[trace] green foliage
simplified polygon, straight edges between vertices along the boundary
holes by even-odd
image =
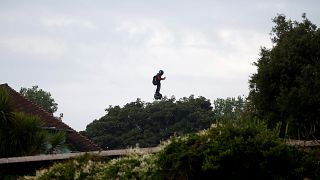
[[[4,126],[0,127],[1,131],[0,142],[0,157],[5,157],[20,156],[31,155],[39,153],[45,140],[46,136],[46,132],[43,130],[41,128],[42,123],[37,117],[29,116],[22,113],[14,113],[14,118],[9,121],[11,122]]]
[[[43,126],[43,122],[39,118],[34,116],[30,116],[23,113],[15,113],[15,117],[13,126],[7,129],[7,134],[6,139],[7,145],[5,145],[9,156],[22,156],[39,154],[42,148],[47,136],[47,132],[40,128]]]
[[[58,108],[58,104],[56,103],[55,102],[50,93],[38,88],[38,86],[34,86],[31,88],[23,88],[23,86],[20,90],[20,94],[21,94],[28,99],[41,107],[46,111],[50,113],[52,113],[56,112]]]
[[[2,126],[6,126],[9,125],[14,117],[12,106],[12,105],[9,99],[9,95],[7,91],[5,89],[1,88],[0,89],[0,124],[1,122]]]
[[[84,155],[75,159],[72,159],[62,163],[56,163],[52,166],[47,169],[38,170],[36,173],[36,176],[29,176],[21,177],[21,179],[32,179],[43,180],[60,179],[73,180],[82,179],[103,180],[108,179],[112,180],[121,179],[159,179],[156,174],[157,168],[155,161],[156,155],[152,154],[145,154],[139,151],[139,149],[132,149],[131,153],[124,157],[119,158],[110,160],[97,157],[87,154]]]
[[[47,136],[45,146],[45,153],[48,154],[63,153],[68,152],[68,149],[65,143],[66,143],[66,133],[62,131],[56,131],[58,132],[48,133]]]
[[[114,159],[107,163],[97,175],[98,179],[157,179],[157,176],[155,174],[157,167],[155,163],[155,159],[153,159],[157,156],[151,154],[143,155],[144,154],[139,154],[139,152],[132,152],[132,153],[125,157],[120,158],[118,159]]]
[[[87,126],[85,134],[93,140],[93,141],[106,149],[124,148],[138,145],[141,147],[146,147],[157,146],[161,140],[167,139],[174,134],[179,135],[191,132],[196,132],[202,129],[208,128],[214,120],[214,113],[212,109],[210,101],[202,97],[195,98],[193,95],[188,98],[183,98],[177,101],[173,97],[170,99],[165,99],[161,101],[156,101],[152,103],[146,103],[139,100],[127,104],[122,108],[118,106],[110,107],[106,109],[107,114],[98,120],[96,120]]]
[[[316,167],[316,160],[314,154],[299,149],[293,146],[286,145],[283,140],[278,137],[279,129],[269,130],[264,122],[256,120],[243,120],[237,121],[227,121],[214,125],[207,130],[203,130],[196,134],[188,134],[181,136],[173,136],[168,140],[162,142],[159,153],[149,154],[139,153],[139,149],[133,149],[129,155],[115,159],[106,162],[96,161],[82,157],[82,161],[76,160],[71,160],[64,164],[60,163],[56,164],[48,169],[38,171],[37,176],[30,179],[129,179],[206,179],[209,177],[215,179],[292,179],[317,178],[315,173]]]
[[[250,122],[241,120],[243,122],[226,122],[217,125],[217,128],[211,128],[198,134],[192,134],[181,137],[170,139],[170,143],[159,153],[159,161],[157,162],[160,170],[159,173],[165,179],[204,179],[207,177],[211,177],[219,179],[301,179],[305,177],[310,177],[314,176],[315,164],[314,160],[308,159],[308,154],[294,147],[288,146],[277,136],[278,132],[269,130],[266,125],[261,121],[252,121]]]
[[[56,179],[73,180],[77,180],[84,179],[93,180],[97,179],[96,174],[100,171],[101,171],[102,164],[98,161],[93,161],[94,157],[91,156],[87,154],[75,159],[69,160],[63,163],[56,163],[48,169],[44,169],[36,172],[36,177],[31,177],[27,176],[23,178],[26,179],[48,180]]]
[[[244,112],[245,112],[247,103],[248,103],[246,99],[240,96],[236,97],[238,98],[229,98],[223,99],[219,98],[214,101],[214,107],[213,111],[216,119],[218,120],[225,119],[233,119],[235,120],[240,118]]]
[[[272,128],[280,121],[282,122],[282,135],[285,130],[285,126],[289,124],[288,134],[292,137],[299,138],[309,138],[320,137],[320,132],[318,130],[320,126],[320,58],[320,30],[306,18],[304,13],[302,22],[287,20],[284,15],[279,15],[273,19],[275,25],[272,30],[272,36],[273,46],[271,49],[261,48],[260,57],[255,64],[258,69],[257,73],[252,75],[250,81],[250,93],[249,97],[253,104],[259,117],[265,119]]]

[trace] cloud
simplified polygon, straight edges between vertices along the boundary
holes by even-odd
[[[131,36],[140,34],[144,34],[148,32],[152,26],[149,25],[149,23],[141,22],[140,22],[137,20],[132,21],[130,20],[125,20],[125,21],[119,24],[115,29],[119,32],[126,32]]]
[[[33,37],[17,37],[15,38],[4,38],[0,39],[0,49],[5,49],[12,52],[17,53],[27,54],[34,55],[46,56],[50,57],[51,56],[56,56],[54,57],[60,56],[66,52],[66,43],[62,40],[54,40],[49,38]]]
[[[232,50],[237,50],[243,52],[248,52],[257,51],[254,49],[252,49],[252,46],[257,46],[258,43],[262,46],[270,46],[271,41],[270,40],[268,34],[264,34],[257,31],[255,31],[248,29],[240,29],[226,28],[222,28],[217,31],[217,35],[220,41],[223,45],[227,46],[229,51]]]
[[[143,58],[147,61],[143,64],[144,69],[155,69],[162,67],[172,71],[178,75],[192,76],[195,77],[199,76],[215,78],[236,78],[240,76],[247,76],[255,70],[255,67],[251,63],[257,59],[260,46],[270,46],[270,41],[267,35],[253,31],[246,30],[246,29],[241,30],[226,29],[226,28],[210,32],[188,31],[179,34],[175,29],[170,29],[164,26],[161,28],[152,28],[153,32],[143,41],[144,45],[141,47],[132,49],[132,53],[130,57],[136,56],[137,57]]]
[[[186,46],[201,47],[208,47],[213,46],[216,44],[212,42],[211,43],[208,39],[208,37],[205,33],[201,32],[183,32],[181,36],[181,42],[182,46]]]
[[[159,21],[160,20],[149,18],[142,17],[138,18],[135,18],[125,19],[115,28],[117,32],[123,33],[124,36],[127,36],[132,39],[137,38],[142,38],[140,42],[149,46],[158,45],[168,45],[173,44],[175,40],[171,30],[164,24]]]
[[[76,18],[61,16],[58,16],[54,17],[46,17],[42,19],[42,23],[46,26],[53,27],[78,27],[90,29],[94,30],[99,28],[94,24],[94,23],[88,20]]]
[[[271,2],[268,1],[264,2],[260,2],[256,4],[255,3],[256,8],[260,10],[263,9],[284,9],[287,4],[285,3],[287,2],[279,1],[273,1]]]

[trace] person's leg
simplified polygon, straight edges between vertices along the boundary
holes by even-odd
[[[160,94],[161,83],[159,83],[158,85],[157,83],[156,94]]]

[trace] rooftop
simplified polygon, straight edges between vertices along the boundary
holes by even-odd
[[[58,118],[54,117],[53,114],[51,114],[42,109],[41,107],[34,103],[30,101],[23,96],[12,88],[7,84],[0,84],[0,86],[8,91],[10,97],[13,102],[13,106],[15,111],[18,112],[22,112],[31,115],[38,116],[45,124],[45,128],[61,130],[66,132],[66,139],[68,144],[72,146],[75,150],[80,152],[95,151],[100,151],[103,149],[102,148],[95,144],[90,140],[86,137],[82,135],[78,132],[73,129],[63,122]]]

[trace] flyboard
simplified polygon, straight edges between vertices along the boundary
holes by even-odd
[[[162,99],[162,94],[158,93],[155,93],[154,95],[154,99],[158,100]]]

